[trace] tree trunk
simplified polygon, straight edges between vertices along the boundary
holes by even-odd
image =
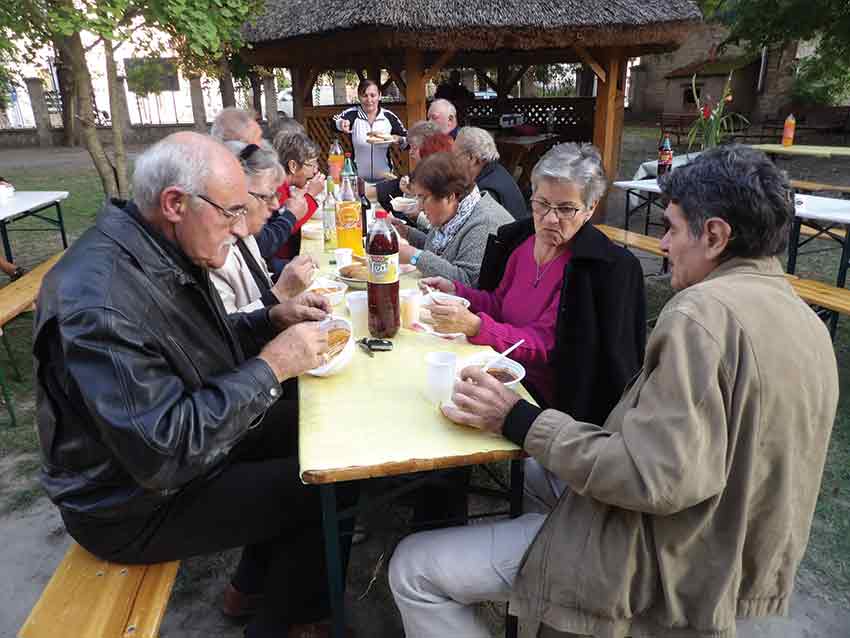
[[[125,118],[121,92],[124,90],[123,85],[119,83],[113,49],[111,40],[104,38],[104,52],[105,56],[113,136],[113,143],[114,167],[118,190],[118,196],[122,199],[129,199],[129,191],[126,148],[125,147],[125,131],[128,124]]]
[[[278,123],[277,98],[277,90],[274,75],[268,75],[263,78],[263,87],[267,116],[267,121],[270,129],[274,129]]]
[[[96,169],[101,179],[104,191],[107,197],[119,197],[119,191],[114,170],[106,154],[98,136],[93,114],[92,89],[91,76],[86,63],[85,52],[79,31],[64,39],[67,46],[66,49],[73,72],[75,89],[79,100],[79,112],[78,119],[82,141],[91,156]]]
[[[222,100],[222,104],[224,108],[232,107],[236,107],[235,92],[232,76],[228,64],[226,60],[222,60],[220,64],[220,70],[219,83]]]
[[[250,73],[248,77],[251,86],[252,96],[252,106],[259,122],[262,120],[262,85],[259,76],[255,73]]]
[[[202,133],[208,132],[208,128],[205,109],[204,100],[203,89],[200,76],[190,78],[190,90],[194,123],[196,130]]]
[[[74,146],[78,143],[77,108],[77,97],[74,88],[73,73],[67,58],[67,53],[64,53],[58,43],[54,43],[54,48],[56,52],[56,68],[62,105],[63,141],[64,146]]]

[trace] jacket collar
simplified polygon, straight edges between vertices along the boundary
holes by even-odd
[[[145,220],[135,204],[131,201],[112,199],[105,207],[96,222],[96,227],[105,235],[109,237],[134,259],[150,278],[157,280],[172,278],[179,285],[196,284],[203,276],[203,271],[188,260],[178,248]]]
[[[725,261],[715,268],[703,281],[706,281],[728,275],[735,274],[748,274],[765,276],[770,277],[785,277],[785,273],[779,260],[777,257],[748,258],[734,257]]]
[[[481,180],[490,175],[495,169],[495,165],[499,162],[495,161],[489,161],[483,165],[476,180]]]
[[[571,260],[589,260],[614,261],[615,253],[611,250],[612,244],[608,238],[592,224],[587,223],[578,230],[571,243],[572,256]],[[525,219],[503,226],[497,231],[499,238],[505,242],[518,244],[534,233],[533,218]]]
[[[368,117],[363,108],[362,105],[357,105],[357,114],[359,119],[364,119],[368,121]],[[378,109],[376,115],[375,121],[382,119],[387,119],[384,113],[384,110],[379,103]]]

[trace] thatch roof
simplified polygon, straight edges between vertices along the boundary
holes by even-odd
[[[580,42],[587,46],[631,46],[678,42],[683,34],[682,27],[701,20],[702,16],[694,0],[533,0],[395,0],[266,0],[266,13],[251,21],[245,28],[246,39],[253,44],[309,39],[346,31],[382,34],[381,45],[410,46],[436,51],[460,46],[464,50],[520,49],[528,50],[569,46],[571,42]],[[447,34],[457,34],[461,39],[447,38]]]

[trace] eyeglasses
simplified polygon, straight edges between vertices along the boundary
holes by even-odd
[[[537,215],[542,219],[546,217],[550,211],[553,211],[559,220],[565,220],[573,218],[581,209],[571,206],[557,206],[541,200],[532,199],[531,204],[532,212]]]
[[[231,225],[235,225],[239,220],[240,218],[244,218],[247,214],[247,207],[243,205],[237,205],[228,210],[213,201],[206,196],[201,194],[194,195],[216,209],[230,221]]]
[[[279,203],[279,198],[278,194],[274,192],[266,194],[248,191],[251,196],[269,206],[277,207]]]

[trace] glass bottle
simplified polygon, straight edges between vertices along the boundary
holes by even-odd
[[[323,225],[323,243],[325,252],[331,252],[337,248],[336,221],[336,195],[335,197],[336,185],[332,176],[328,175],[326,183],[326,189],[325,198],[323,204],[323,213],[322,217]]]

